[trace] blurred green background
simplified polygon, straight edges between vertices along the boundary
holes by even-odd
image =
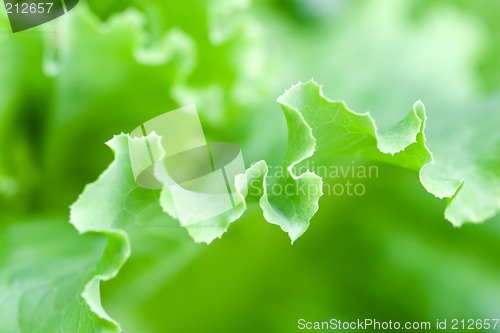
[[[500,122],[500,3],[495,1],[330,0],[128,1],[88,0],[58,20],[26,32],[12,34],[3,7],[0,13],[0,263],[5,275],[0,288],[0,301],[9,307],[24,282],[18,284],[8,265],[20,258],[26,261],[29,280],[62,269],[51,260],[62,255],[87,267],[97,264],[105,239],[98,235],[79,235],[68,222],[69,206],[88,183],[93,182],[114,158],[104,143],[117,133],[128,132],[146,120],[180,106],[196,103],[208,141],[228,141],[240,144],[247,166],[263,158],[272,165],[281,163],[287,144],[286,122],[275,99],[294,83],[312,78],[323,85],[326,96],[344,101],[357,112],[370,111],[381,128],[400,120],[420,98],[428,110],[427,144],[437,156],[458,149],[455,138],[469,135],[470,119],[484,118]],[[115,279],[101,285],[102,302],[109,315],[121,323],[124,332],[297,332],[297,320],[322,321],[334,318],[433,322],[437,319],[500,318],[500,217],[481,224],[455,228],[443,218],[446,201],[437,199],[423,189],[415,172],[378,164],[380,177],[363,181],[368,191],[363,197],[324,196],[308,231],[292,246],[285,233],[266,222],[256,204],[220,239],[208,246],[194,244],[184,232],[163,226],[131,228],[132,256]],[[35,332],[41,309],[21,309],[0,315],[0,319],[26,312],[23,332]],[[480,145],[480,135],[471,140]]]

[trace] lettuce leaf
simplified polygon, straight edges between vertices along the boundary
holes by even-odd
[[[342,157],[355,155],[371,158],[409,168],[417,169],[430,160],[431,156],[425,145],[423,132],[425,121],[425,112],[422,104],[417,103],[411,112],[399,123],[384,131],[377,131],[374,123],[368,114],[360,115],[348,110],[343,102],[331,102],[323,96],[318,85],[312,81],[304,84],[295,85],[278,99],[286,116],[289,132],[289,147],[284,165],[287,172],[280,177],[268,177],[268,167],[264,160],[251,166],[244,175],[237,176],[233,181],[242,196],[252,189],[258,193],[249,193],[250,197],[258,198],[266,221],[280,226],[288,234],[293,242],[305,232],[311,219],[318,209],[318,202],[321,195],[322,178],[311,171],[297,172],[295,168],[309,158],[315,158],[317,162],[329,163],[330,156]],[[161,155],[160,137],[153,133],[145,138],[133,138],[123,134],[114,137],[108,144],[115,151],[115,160],[96,182],[87,186],[82,194],[71,207],[71,223],[82,233],[98,233],[107,237],[108,243],[97,272],[87,284],[82,295],[97,316],[111,325],[118,325],[106,314],[99,301],[99,283],[114,278],[130,255],[129,232],[131,225],[138,224],[146,228],[153,221],[162,221],[167,226],[173,222],[162,210],[173,215],[168,199],[169,192],[165,187],[160,194],[156,191],[143,189],[136,185],[131,167],[129,146],[146,139],[157,155]],[[231,223],[238,219],[246,208],[244,202],[227,213],[187,227],[189,234],[197,241],[209,242],[223,234]],[[279,195],[268,193],[268,189],[274,186],[291,189],[291,193]]]
[[[283,165],[271,162],[271,156],[279,156],[282,140],[279,135],[267,140],[269,130],[279,132],[282,126],[264,101],[261,106],[257,101],[276,97],[267,89],[269,76],[275,75],[287,85],[299,76],[311,77],[310,60],[335,50],[345,50],[333,60],[327,57],[322,61],[343,68],[341,77],[319,65],[330,90],[336,88],[333,82],[347,82],[350,76],[358,77],[386,57],[385,45],[370,62],[352,60],[354,51],[343,47],[351,43],[352,32],[369,31],[375,22],[378,35],[383,40],[384,30],[399,31],[400,21],[380,26],[388,11],[379,10],[381,17],[373,15],[371,6],[360,14],[364,25],[355,20],[337,37],[329,25],[315,42],[326,45],[323,49],[297,42],[298,48],[314,52],[289,61],[275,62],[301,68],[293,70],[266,67],[270,56],[261,45],[262,29],[249,14],[247,1],[236,1],[229,6],[223,1],[210,2],[207,7],[194,0],[188,12],[184,5],[151,1],[149,5],[133,4],[135,8],[101,22],[82,4],[77,11],[60,20],[57,40],[34,34],[15,40],[0,36],[2,58],[18,61],[1,61],[1,80],[8,82],[0,100],[0,141],[3,145],[0,157],[0,195],[14,195],[7,201],[23,207],[40,203],[64,207],[101,170],[109,157],[100,146],[110,136],[186,102],[197,102],[201,107],[208,135],[237,142],[249,151],[250,161],[266,158],[251,165],[244,176],[234,179],[241,194],[247,192],[247,201],[222,217],[182,229],[171,216],[167,193],[138,189],[131,176],[127,148],[132,139],[122,134],[107,143],[115,152],[115,160],[96,182],[88,186],[71,208],[71,222],[83,236],[77,237],[63,227],[65,219],[39,225],[6,224],[2,232],[2,279],[2,331],[33,331],[40,328],[47,331],[119,331],[119,326],[104,310],[100,300],[100,284],[118,275],[132,253],[148,252],[152,260],[171,268],[170,257],[180,267],[202,248],[187,237],[186,231],[195,241],[209,243],[223,235],[231,224],[241,218],[252,201],[258,202],[266,220],[286,231],[293,242],[305,232],[319,208],[323,186],[333,180],[320,177],[313,166],[328,166],[347,160],[389,164],[420,172],[421,183],[435,196],[447,199],[446,217],[456,226],[468,221],[481,222],[498,213],[500,202],[498,137],[495,125],[498,100],[486,105],[471,105],[458,115],[432,109],[431,124],[446,136],[425,135],[426,113],[422,103],[417,102],[405,117],[392,107],[402,120],[395,125],[379,130],[370,114],[352,112],[344,103],[328,100],[314,81],[294,85],[279,98],[288,129],[288,145]],[[445,85],[462,99],[468,98],[473,80],[461,71],[453,82],[455,89],[446,84],[459,67],[467,68],[469,58],[462,49],[476,50],[476,30],[471,30],[469,38],[456,40],[457,56],[431,85],[427,79],[440,62],[434,62],[414,78],[404,70],[414,65],[403,61],[390,72],[390,62],[363,84],[362,94],[377,96],[355,99],[349,96],[349,102],[369,106],[382,95],[383,105],[396,105],[392,97],[407,98],[408,94],[394,94],[393,86],[404,80],[413,94],[426,96]],[[133,272],[139,276],[133,285],[136,290],[155,290],[163,276],[152,277]],[[433,45],[423,33],[417,36],[421,43],[400,49],[415,55]],[[26,136],[32,129],[17,118],[25,111],[45,140]],[[434,39],[441,41],[450,27],[433,20],[428,29],[440,28]],[[392,73],[392,85],[380,87],[375,82]],[[340,87],[341,95],[361,88],[349,85]],[[420,70],[430,59],[413,59]],[[44,305],[53,300],[57,306],[48,314]],[[50,109],[43,123],[35,121],[45,109]],[[39,316],[47,319],[35,327],[31,319]],[[289,193],[274,194],[274,188],[289,189]],[[294,49],[288,49],[285,60],[295,56]],[[401,185],[391,180],[387,185],[395,189]],[[40,96],[27,96],[26,91],[37,91]],[[54,241],[54,251],[49,253],[52,244],[38,235]],[[41,104],[34,108],[29,102],[32,98]],[[366,51],[366,46],[359,42],[360,54]],[[337,198],[324,199],[327,204],[335,203]],[[41,272],[35,279],[32,266]],[[446,19],[455,23],[456,16],[451,15]],[[383,9],[391,8],[391,2],[385,2]],[[463,30],[469,32],[468,25],[458,25]],[[285,172],[275,175],[276,167]],[[339,43],[325,43],[336,38]],[[383,45],[375,38],[372,43]]]
[[[435,151],[436,161],[425,166],[421,172],[421,179],[425,188],[439,198],[446,198],[447,204],[445,216],[453,225],[458,227],[468,222],[481,223],[497,215],[500,210],[500,149],[500,133],[496,129],[496,123],[495,119],[499,103],[498,98],[491,99],[465,106],[457,110],[457,114],[453,117],[442,116],[435,120],[441,124],[440,133],[446,133],[446,138],[431,142]]]
[[[100,303],[100,295],[97,290],[93,295],[93,299],[84,300],[80,296],[90,277],[97,273],[99,263],[106,241],[103,237],[95,235],[78,236],[64,220],[59,218],[42,218],[25,217],[22,222],[2,221],[0,236],[2,247],[0,258],[0,323],[0,332],[116,332],[116,326],[96,313],[95,305]]]

